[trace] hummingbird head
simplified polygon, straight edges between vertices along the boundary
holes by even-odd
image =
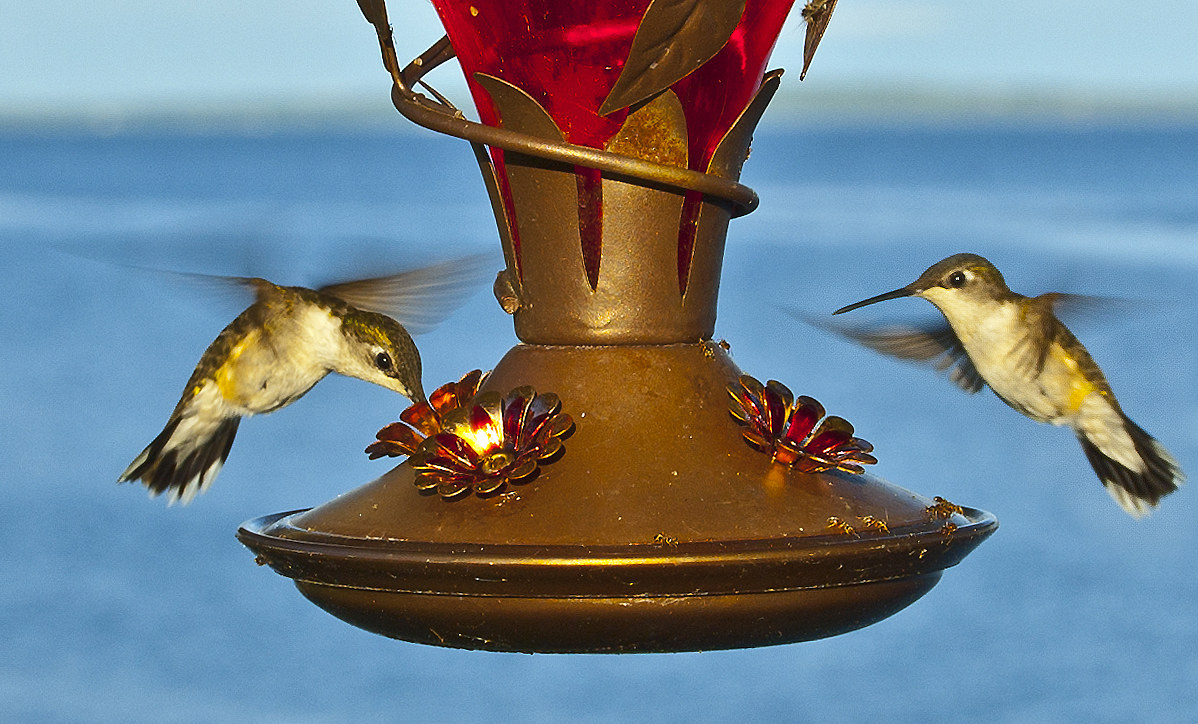
[[[927,269],[918,279],[904,287],[837,309],[833,314],[839,314],[882,301],[909,296],[918,296],[930,301],[943,311],[947,308],[964,305],[969,306],[999,300],[1010,293],[1004,279],[996,267],[984,258],[975,254],[964,253],[951,256],[938,262]]]
[[[407,330],[395,320],[383,314],[351,308],[343,317],[341,329],[345,339],[344,352],[336,369],[338,373],[368,381],[398,392],[414,402],[425,401],[421,377],[421,363],[418,350]]]

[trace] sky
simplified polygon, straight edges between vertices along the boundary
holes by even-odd
[[[388,80],[381,67],[373,34],[353,0],[181,0],[48,0],[40,3],[0,2],[0,114],[32,110],[271,103],[334,104],[362,98],[386,98]],[[1198,99],[1198,4],[1190,0],[1142,0],[1138,2],[945,0],[841,0],[803,88],[826,92],[863,87],[979,92],[1030,91],[1137,99]],[[393,0],[388,4],[402,60],[412,59],[440,36],[441,30],[429,0]],[[779,41],[772,66],[792,69],[794,91],[804,42],[798,2]],[[460,83],[457,67],[438,81],[452,90]]]

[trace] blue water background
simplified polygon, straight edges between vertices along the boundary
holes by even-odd
[[[982,253],[1001,267],[1013,289],[1031,294],[1054,290],[1120,297],[1114,312],[1078,320],[1073,327],[1105,370],[1127,413],[1167,445],[1188,471],[1198,471],[1198,301],[1198,129],[1050,126],[824,128],[814,124],[760,131],[742,179],[761,195],[761,209],[731,224],[717,327],[743,371],[816,397],[877,446],[876,473],[902,486],[996,513],[1001,529],[915,605],[865,630],[817,642],[742,651],[636,656],[509,655],[425,648],[364,633],[315,608],[233,539],[238,523],[260,515],[314,505],[382,474],[389,464],[368,461],[361,449],[404,405],[395,394],[357,381],[330,377],[292,408],[244,423],[228,464],[212,490],[187,507],[170,507],[115,478],[162,426],[202,350],[240,309],[237,301],[122,264],[245,276],[312,285],[498,247],[491,214],[469,150],[462,142],[432,136],[347,129],[256,134],[138,131],[100,135],[70,131],[0,133],[0,335],[0,571],[0,720],[19,722],[377,722],[558,721],[1183,722],[1198,718],[1198,500],[1191,484],[1144,521],[1132,521],[1103,492],[1070,433],[1024,420],[988,393],[967,397],[928,371],[879,357],[792,321],[778,306],[818,313],[903,285],[936,260],[961,250]],[[420,338],[428,388],[493,363],[516,341],[510,321],[483,289],[438,330]],[[935,313],[921,300],[900,300],[859,312],[862,320],[925,319]]]

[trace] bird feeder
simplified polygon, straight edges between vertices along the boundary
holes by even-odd
[[[485,376],[475,371],[444,385],[381,432],[370,453],[407,458],[380,478],[315,508],[267,516],[243,524],[239,539],[317,605],[356,626],[397,639],[447,647],[528,652],[650,652],[723,649],[789,643],[840,634],[881,620],[917,600],[998,526],[992,515],[907,491],[863,472],[874,452],[848,423],[783,384],[746,376],[712,337],[724,244],[729,221],[756,208],[755,192],[737,182],[756,125],[779,85],[782,72],[764,70],[792,0],[623,0],[574,4],[552,0],[433,0],[448,36],[401,69],[382,0],[358,0],[378,34],[395,106],[409,121],[471,142],[492,204],[506,261],[494,289],[520,340]],[[432,89],[416,92],[428,70],[457,57],[482,122],[472,122]],[[803,15],[826,23],[833,3],[812,2]]]

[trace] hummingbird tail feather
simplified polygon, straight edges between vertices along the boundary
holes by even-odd
[[[1089,461],[1108,492],[1119,506],[1134,517],[1143,517],[1159,504],[1161,498],[1177,490],[1185,478],[1177,462],[1158,441],[1129,419],[1124,416],[1124,428],[1138,458],[1138,471],[1104,453],[1084,432],[1078,430],[1078,438]]]
[[[217,476],[229,453],[241,418],[235,416],[222,419],[208,435],[200,436],[199,442],[186,435],[177,440],[180,424],[185,418],[173,418],[166,427],[127,468],[117,481],[121,483],[139,480],[146,486],[151,497],[166,493],[169,505],[179,501],[186,505],[198,494],[204,492]]]

